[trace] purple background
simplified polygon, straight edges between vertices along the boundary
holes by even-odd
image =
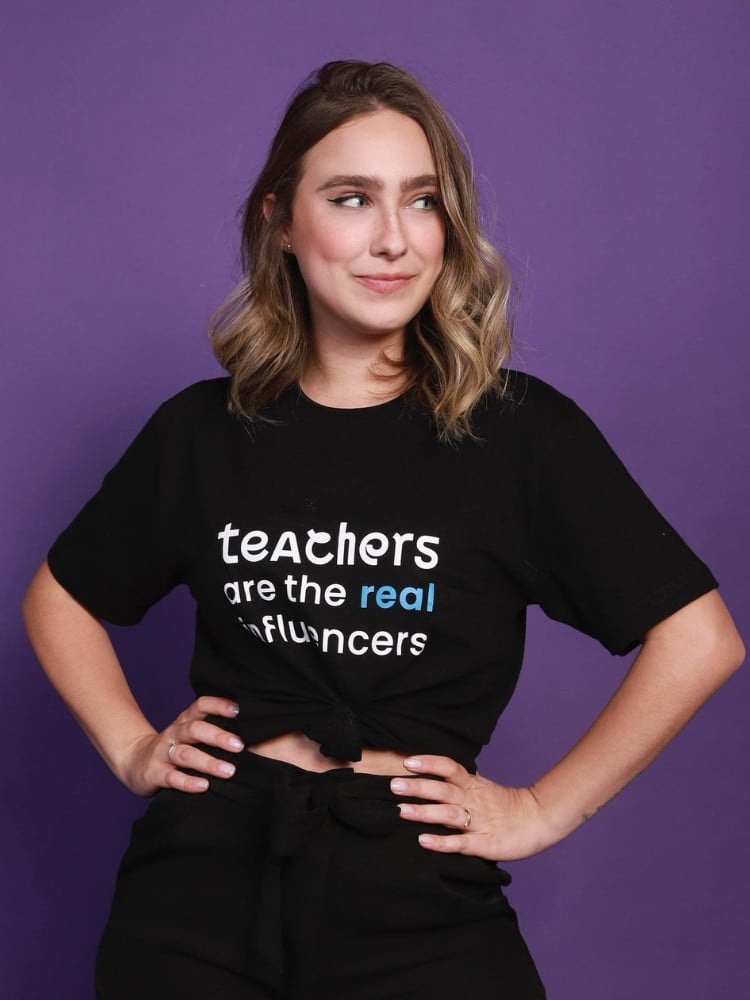
[[[218,373],[204,338],[205,319],[232,282],[236,247],[234,213],[254,176],[290,91],[310,69],[331,58],[391,59],[419,74],[462,124],[474,151],[486,208],[523,284],[515,361],[572,396],[593,416],[641,485],[719,578],[722,595],[747,640],[746,518],[749,505],[746,422],[747,348],[749,6],[729,0],[427,3],[275,2],[68,2],[5,3],[0,58],[3,110],[3,320],[2,633],[7,662],[1,676],[7,740],[3,784],[3,868],[0,976],[5,997],[78,999],[92,995],[90,965],[131,821],[144,807],[112,779],[36,667],[18,620],[22,592],[44,553],[159,401],[191,381]],[[534,859],[513,863],[510,896],[551,997],[584,1000],[743,995],[748,979],[748,677],[745,669],[703,709],[651,768],[568,840]],[[560,758],[593,719],[631,662],[531,609],[525,666],[519,689],[479,767],[505,783],[529,783]],[[153,610],[137,630],[112,630],[137,695],[157,724],[164,725],[190,700],[185,673],[191,638],[189,601],[178,591]]]

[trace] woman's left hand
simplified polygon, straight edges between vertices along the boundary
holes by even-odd
[[[548,818],[530,788],[503,786],[471,772],[447,756],[421,755],[403,761],[406,769],[420,775],[437,775],[445,780],[432,780],[428,777],[393,779],[390,787],[395,794],[431,800],[429,804],[399,803],[402,819],[457,828],[454,835],[421,834],[418,839],[422,846],[438,852],[468,854],[495,861],[517,860],[534,855],[562,838],[552,832]]]

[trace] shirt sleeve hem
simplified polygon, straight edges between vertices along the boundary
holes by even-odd
[[[706,565],[702,564],[675,577],[632,606],[629,614],[618,630],[609,636],[599,639],[613,656],[624,656],[643,642],[645,634],[649,629],[693,601],[714,589],[718,589],[719,583]]]
[[[77,583],[72,575],[67,572],[65,558],[58,558],[58,544],[54,543],[47,554],[47,563],[51,573],[57,582],[71,597],[91,614],[98,619],[117,626],[126,626],[138,624],[146,612],[122,613],[111,609],[103,605],[95,593],[87,591]]]

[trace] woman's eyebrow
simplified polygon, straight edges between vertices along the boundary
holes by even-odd
[[[381,189],[385,186],[383,180],[377,177],[361,175],[334,175],[322,185],[316,189],[316,193],[336,187],[350,187],[364,190]],[[433,174],[426,174],[404,179],[401,183],[401,190],[405,192],[429,186],[438,187],[438,177]]]

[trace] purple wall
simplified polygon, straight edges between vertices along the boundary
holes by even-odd
[[[748,133],[750,7],[730,0],[423,2],[353,5],[340,0],[107,2],[5,2],[0,59],[3,111],[3,321],[2,634],[7,660],[0,680],[6,716],[0,976],[4,997],[78,999],[91,996],[90,965],[130,821],[144,806],[116,783],[77,730],[33,661],[18,619],[22,591],[47,548],[158,402],[190,381],[217,373],[203,335],[206,318],[231,283],[236,242],[233,215],[258,166],[288,93],[310,69],[332,57],[388,58],[414,70],[466,128],[485,192],[496,191],[496,232],[524,276],[515,361],[569,393],[594,417],[642,486],[717,575],[724,598],[747,641],[747,442],[748,320]],[[747,669],[706,705],[657,762],[584,828],[541,856],[513,864],[511,898],[552,999],[739,996],[747,989],[748,870]],[[484,774],[507,783],[528,783],[558,759],[594,718],[633,658],[615,659],[596,643],[532,610],[521,686],[480,764]],[[112,630],[135,689],[157,724],[165,725],[188,700],[189,603],[177,592],[152,611],[138,630]]]

